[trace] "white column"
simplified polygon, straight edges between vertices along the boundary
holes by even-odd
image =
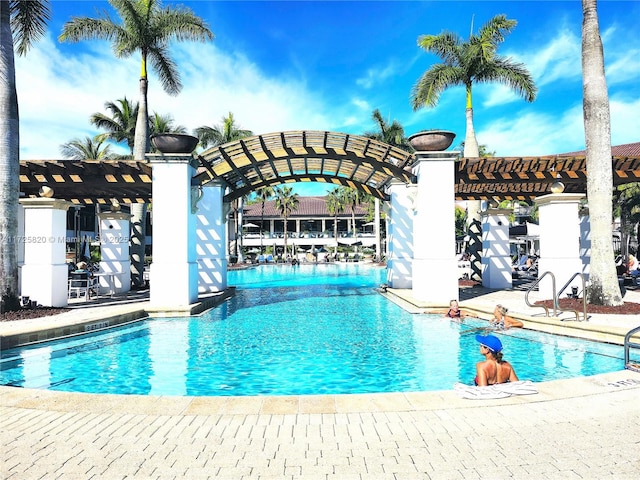
[[[196,169],[189,163],[194,160],[191,154],[150,154],[146,156],[152,165],[153,220],[153,259],[150,269],[150,303],[157,307],[170,307],[185,306],[195,303],[198,297],[198,267],[196,259],[195,236],[195,216],[192,212],[192,205],[198,200],[198,188],[190,186]]]
[[[239,264],[244,262],[243,249],[243,233],[242,228],[243,222],[244,202],[244,198],[240,197],[238,200],[238,211],[237,216],[236,235],[237,249],[238,253],[238,257],[237,261]]]
[[[583,268],[582,273],[586,275],[588,281],[588,276],[590,272],[591,239],[589,210],[588,207],[584,207],[579,211],[580,227],[580,256]]]
[[[22,267],[24,263],[24,242],[18,242],[17,247],[17,253],[18,275],[18,289],[19,295],[23,295],[20,291],[22,283]],[[24,219],[24,208],[20,203],[18,206],[18,228],[17,233],[19,237],[24,237],[25,230]]]
[[[219,292],[227,289],[227,259],[225,250],[226,246],[226,224],[223,212],[223,200],[225,187],[219,182],[214,181],[204,185],[202,198],[198,204],[198,210],[196,216],[196,236],[197,240],[196,247],[198,266],[198,291],[202,293]]]
[[[458,157],[458,152],[435,152],[416,152],[416,162],[414,166],[414,173],[417,178],[417,189],[416,208],[413,226],[414,259],[413,264],[413,297],[424,302],[447,306],[451,299],[458,299],[459,293],[455,235],[455,161]]]
[[[554,274],[556,282],[557,291],[577,272],[582,272],[583,267],[580,255],[580,231],[578,211],[580,200],[586,196],[582,194],[556,193],[535,198],[539,208],[540,240],[539,276],[548,271]],[[544,298],[552,298],[553,294],[551,278],[547,275],[540,283],[540,292]],[[581,288],[581,283],[580,279],[575,279],[571,285]],[[570,287],[565,292],[571,292]]]
[[[51,198],[27,198],[19,201],[24,208],[24,262],[21,273],[21,295],[26,296],[44,306],[62,307],[67,305],[68,273],[65,256],[66,244],[66,212],[73,203]]]
[[[415,186],[393,181],[388,188],[388,192],[391,198],[391,208],[389,226],[389,249],[387,261],[387,283],[391,288],[407,289],[412,287],[413,234],[413,196],[415,192]]]
[[[131,281],[131,264],[129,251],[130,239],[130,224],[131,214],[120,212],[105,211],[98,213],[99,224],[101,257],[100,268],[101,273],[111,274],[107,276],[101,276],[99,280],[101,291],[107,291],[113,293],[122,293],[130,291]]]
[[[512,210],[505,209],[490,208],[481,213],[482,231],[482,285],[487,288],[504,289],[508,289],[512,288],[512,280],[511,261],[509,239],[509,221],[508,217]]]

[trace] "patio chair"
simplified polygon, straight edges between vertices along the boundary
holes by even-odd
[[[68,281],[68,299],[83,299],[87,302],[90,298],[91,294],[97,295],[97,278],[93,278],[88,272],[72,272]]]

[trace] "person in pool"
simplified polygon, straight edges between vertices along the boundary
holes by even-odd
[[[447,317],[454,319],[463,319],[464,317],[462,310],[459,307],[458,301],[454,299],[450,301],[450,306],[448,310],[445,315]]]
[[[494,317],[489,323],[496,328],[501,329],[518,328],[522,328],[524,323],[511,317],[506,315],[508,310],[507,308],[499,304],[494,308]]]
[[[502,344],[499,338],[493,335],[476,335],[475,338],[480,344],[480,352],[485,358],[485,360],[476,364],[476,373],[475,382],[476,386],[485,386],[503,383],[519,381],[512,365],[503,359],[502,350]]]

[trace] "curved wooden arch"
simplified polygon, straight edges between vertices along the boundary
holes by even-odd
[[[415,181],[411,171],[415,155],[365,137],[332,132],[280,132],[252,137],[208,150],[199,156],[197,182],[204,183],[217,179],[230,188],[226,200],[236,198],[264,185],[299,182],[324,182],[356,188],[382,199],[386,199],[383,189],[394,178],[407,183]],[[586,193],[587,169],[584,151],[567,154],[533,157],[460,158],[455,167],[455,196],[457,200],[530,200],[550,192],[550,185],[558,178],[563,182],[567,193]],[[152,167],[148,162],[129,160],[88,161],[56,160],[20,160],[20,190],[25,197],[37,197],[40,187],[46,185],[54,189],[56,198],[72,201],[77,204],[109,204],[113,198],[122,203],[152,203]],[[614,185],[640,181],[640,142],[612,147],[612,164]]]
[[[229,189],[224,201],[230,201],[263,186],[300,182],[324,182],[356,188],[381,199],[388,199],[383,189],[394,179],[407,183],[416,181],[410,169],[414,159],[413,154],[376,140],[361,136],[329,131],[288,131],[253,136],[212,148],[202,153],[199,157],[201,164],[196,180],[202,184],[212,181],[222,181]]]

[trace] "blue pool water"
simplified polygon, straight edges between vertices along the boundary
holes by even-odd
[[[375,287],[384,282],[386,270],[363,264],[332,264],[328,265],[264,266],[253,269],[229,272],[229,284],[238,286],[236,295],[200,317],[152,319],[90,335],[2,352],[0,383],[5,385],[82,392],[197,396],[323,394],[438,390],[450,389],[456,381],[470,383],[475,373],[475,363],[481,359],[474,336],[487,322],[471,319],[459,324],[437,315],[411,315],[375,292]],[[610,372],[624,368],[622,347],[596,343],[516,329],[498,333],[504,344],[505,358],[511,361],[521,379],[541,381]]]

